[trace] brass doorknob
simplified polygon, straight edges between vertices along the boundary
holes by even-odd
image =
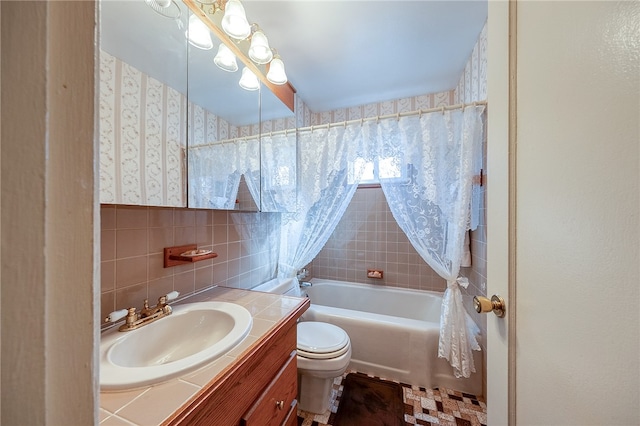
[[[476,312],[480,313],[484,313],[493,311],[495,315],[501,318],[505,317],[506,311],[506,306],[503,298],[497,295],[493,295],[490,299],[480,296],[474,296],[473,301]]]

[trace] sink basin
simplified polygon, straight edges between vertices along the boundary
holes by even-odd
[[[243,340],[249,332],[252,322],[251,314],[243,306],[226,302],[198,302],[175,306],[171,315],[132,331],[120,332],[115,328],[104,333],[101,338],[100,351],[100,386],[102,390],[122,390],[151,385],[182,375],[222,356]]]

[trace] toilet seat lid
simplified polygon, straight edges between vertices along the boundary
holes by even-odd
[[[349,342],[349,338],[346,332],[339,327],[328,323],[309,321],[304,321],[297,324],[297,348],[305,353],[312,354],[327,354],[339,351],[347,346]]]

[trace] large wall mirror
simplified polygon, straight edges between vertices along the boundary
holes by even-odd
[[[213,60],[221,42],[203,26],[205,33],[198,47],[190,43],[188,47],[188,98],[192,104],[189,114],[188,161],[188,207],[197,208],[255,211],[260,209],[260,89],[258,84],[255,90],[245,90],[238,85],[239,72],[226,72],[216,66]],[[199,19],[190,13],[191,21],[190,28],[194,26],[193,19]]]
[[[293,96],[282,95],[281,88],[259,78],[267,71],[248,59],[249,40],[232,40],[222,31],[220,22],[223,14],[224,2],[217,0],[202,2],[195,0],[184,0],[189,9],[189,100],[198,106],[190,115],[190,129],[188,151],[189,207],[223,209],[274,211],[290,211],[295,204],[296,162],[296,122],[293,107]]]
[[[100,0],[100,108],[100,202],[106,203],[256,211],[289,211],[295,203],[296,148],[294,111],[262,83],[257,90],[245,90],[238,85],[243,66],[238,60],[238,72],[224,72],[213,63],[221,41],[208,31],[209,45],[187,43],[187,36],[196,17],[182,0]]]
[[[186,207],[186,198],[187,92],[187,44],[184,34],[186,9],[174,3],[160,14],[144,1],[125,1],[101,0],[99,37],[100,59],[99,115],[100,154],[100,202],[105,203]]]

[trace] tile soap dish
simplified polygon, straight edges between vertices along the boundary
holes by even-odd
[[[188,245],[164,248],[164,266],[165,268],[214,258],[218,255],[210,250],[198,249],[196,243]]]

